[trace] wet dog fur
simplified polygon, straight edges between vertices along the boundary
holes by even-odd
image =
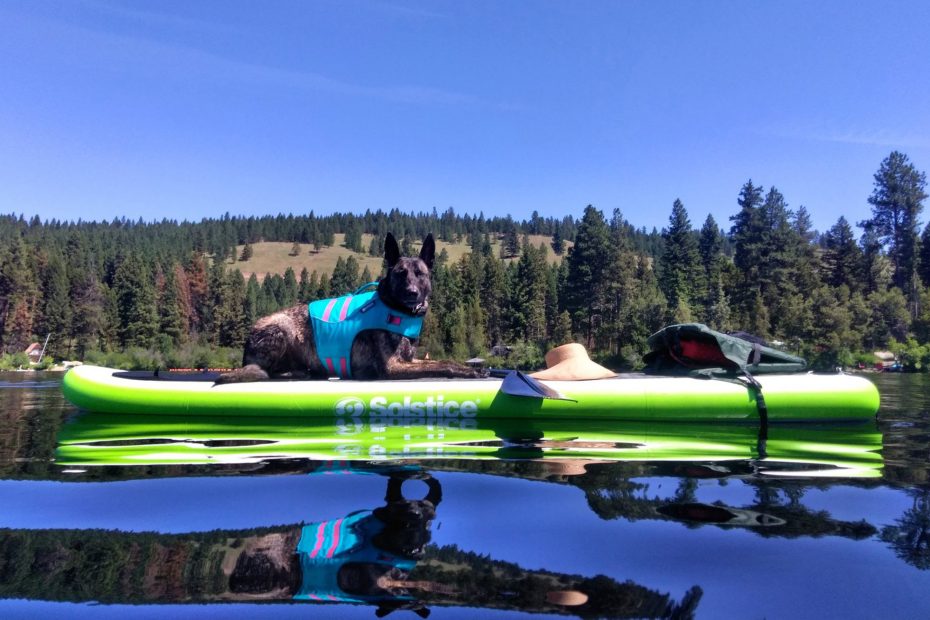
[[[242,367],[221,375],[217,380],[218,384],[257,381],[278,377],[327,379],[328,373],[317,353],[306,303],[277,312],[258,320],[252,328],[245,344]],[[436,378],[470,378],[484,376],[485,372],[455,362],[414,359],[415,345],[406,337],[383,330],[365,330],[356,336],[351,348],[350,360],[352,377],[359,380]],[[389,233],[385,241],[386,276],[378,282],[377,292],[382,301],[393,310],[420,317],[427,311],[431,292],[430,274],[435,256],[435,242],[431,234],[425,239],[419,257],[401,257],[396,239]]]

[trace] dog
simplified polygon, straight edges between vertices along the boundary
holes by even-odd
[[[429,298],[432,291],[430,277],[435,257],[435,242],[431,233],[425,238],[419,257],[401,257],[396,239],[388,232],[384,253],[388,273],[379,281],[374,295],[357,295],[294,306],[258,320],[251,330],[244,347],[242,367],[217,377],[217,384],[257,381],[273,378],[325,378],[333,376],[363,380],[435,378],[474,378],[487,376],[487,371],[450,361],[415,359],[414,339],[419,335],[419,326],[429,307]],[[323,332],[344,319],[346,325],[361,319],[369,320],[356,335],[341,334],[331,338]],[[372,316],[384,318],[371,323]],[[367,299],[363,306],[355,305]]]

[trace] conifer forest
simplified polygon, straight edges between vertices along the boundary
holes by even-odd
[[[806,207],[791,208],[779,189],[749,181],[734,190],[734,211],[727,222],[692,221],[684,201],[674,200],[666,228],[649,231],[626,220],[620,209],[607,213],[588,205],[581,214],[516,221],[509,216],[461,215],[451,209],[413,214],[398,210],[324,215],[232,216],[198,221],[47,221],[10,214],[0,217],[0,348],[6,363],[51,333],[46,354],[56,360],[70,359],[140,368],[238,365],[247,331],[256,319],[284,307],[348,292],[380,275],[360,266],[360,258],[380,256],[388,231],[400,241],[404,254],[416,254],[425,235],[465,248],[458,260],[441,251],[433,271],[433,296],[418,350],[435,358],[490,358],[508,351],[507,366],[540,367],[547,348],[572,341],[583,343],[597,360],[615,369],[638,368],[648,336],[669,323],[702,322],[719,331],[748,331],[823,368],[872,362],[872,351],[891,350],[910,371],[930,368],[930,226],[920,222],[926,194],[926,176],[901,152],[891,152],[874,172],[870,218],[856,223],[840,217],[827,231],[814,231]],[[241,267],[260,242],[286,242],[293,256],[308,256],[334,244],[339,234],[348,253],[330,272],[288,268],[282,273],[244,275]]]

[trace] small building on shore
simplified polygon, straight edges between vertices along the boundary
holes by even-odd
[[[874,365],[876,370],[885,370],[894,367],[896,362],[895,355],[889,351],[875,351],[873,354],[875,361]]]
[[[37,363],[42,355],[42,345],[39,343],[31,343],[24,351],[29,358],[31,363]]]

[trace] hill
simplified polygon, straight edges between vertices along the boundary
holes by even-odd
[[[291,255],[293,244],[289,242],[258,242],[252,244],[253,255],[249,260],[228,263],[229,269],[239,269],[247,279],[254,272],[261,281],[267,274],[283,274],[290,266],[298,276],[304,267],[311,273],[316,270],[318,274],[331,274],[339,258],[345,260],[352,256],[359,262],[361,272],[367,266],[372,274],[379,275],[382,265],[382,258],[355,252],[344,246],[344,234],[338,233],[333,246],[324,247],[317,253],[312,244],[300,244],[300,253],[295,256]],[[437,254],[446,249],[450,263],[455,263],[471,250],[464,239],[457,244],[437,240]],[[558,264],[564,256],[557,256],[551,249],[552,237],[544,235],[529,235],[528,239],[534,247],[544,243],[548,249],[548,260],[550,264]],[[495,256],[500,254],[500,240],[492,235],[492,246]],[[362,234],[362,247],[367,247],[371,242],[373,235]],[[237,245],[235,255],[240,256],[245,245]]]

